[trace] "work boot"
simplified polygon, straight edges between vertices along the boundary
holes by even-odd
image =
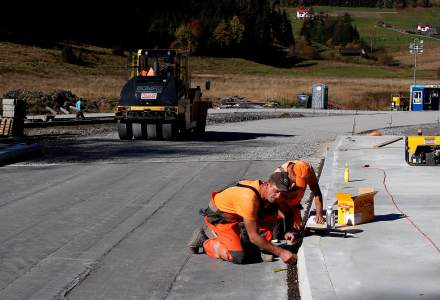
[[[188,243],[188,247],[190,251],[190,253],[195,254],[199,254],[199,249],[202,248],[203,248],[203,243],[207,240],[209,239],[204,230],[202,229],[204,228],[199,228],[194,231],[191,241]],[[202,252],[203,254],[203,249]]]

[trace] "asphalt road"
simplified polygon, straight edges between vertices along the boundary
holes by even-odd
[[[319,117],[265,120],[209,126],[206,138],[198,141],[118,141],[115,133],[80,138],[72,137],[46,141],[43,156],[33,161],[2,167],[0,176],[0,299],[44,299],[67,296],[72,299],[204,299],[208,298],[251,299],[281,298],[285,296],[285,277],[269,274],[273,264],[239,266],[213,261],[202,255],[188,256],[185,246],[193,231],[200,222],[198,209],[206,206],[211,192],[242,178],[266,178],[279,163],[288,159],[306,158],[316,164],[328,144],[339,134],[352,132],[355,117],[355,132],[384,127],[438,122],[438,112],[396,112],[370,115]]]

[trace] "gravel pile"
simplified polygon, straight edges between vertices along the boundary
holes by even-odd
[[[223,123],[239,122],[246,121],[267,119],[280,118],[297,118],[304,117],[304,115],[300,113],[288,112],[272,112],[267,112],[227,112],[219,114],[208,114],[207,120],[207,124],[209,125]]]

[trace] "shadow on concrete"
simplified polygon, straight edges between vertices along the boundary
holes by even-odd
[[[294,135],[265,134],[259,133],[227,132],[219,132],[213,131],[207,133],[201,138],[194,140],[173,140],[169,141],[153,140],[137,140],[123,141],[116,137],[82,137],[77,135],[67,134],[52,136],[49,135],[30,138],[33,142],[39,142],[43,147],[43,155],[33,161],[42,162],[57,162],[61,161],[68,162],[86,162],[103,160],[140,159],[161,159],[181,157],[196,157],[204,155],[224,154],[238,146],[235,142],[246,141],[250,142],[246,144],[240,143],[240,146],[249,147],[256,147],[262,145],[263,141],[251,142],[259,137],[291,137]]]
[[[252,133],[240,132],[225,132],[211,131],[207,131],[203,136],[197,139],[199,141],[214,141],[218,142],[231,141],[236,141],[249,140],[256,139],[262,137],[293,137],[296,135],[273,134]]]
[[[361,182],[367,180],[365,179],[354,179],[352,180],[348,181],[350,182]]]
[[[362,233],[364,230],[356,228],[351,228],[347,229],[346,227],[338,229],[339,228],[328,230],[324,228],[320,229],[310,229],[306,236],[317,235],[323,237],[331,237],[352,238],[357,238],[356,234]]]
[[[379,215],[375,215],[374,219],[375,220],[371,222],[379,222],[390,221],[394,221],[399,219],[406,218],[406,215],[402,214],[390,213],[392,214]]]

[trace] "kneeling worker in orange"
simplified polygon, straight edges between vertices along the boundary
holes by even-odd
[[[202,228],[196,230],[191,241],[188,245],[192,253],[198,253],[199,248],[203,247],[204,252],[209,256],[240,264],[252,262],[256,251],[261,262],[260,249],[278,256],[286,263],[292,263],[296,261],[296,254],[272,244],[259,235],[257,230],[259,222],[268,214],[277,214],[279,208],[289,219],[291,211],[285,202],[281,200],[280,194],[287,191],[290,183],[288,178],[285,174],[277,173],[271,176],[267,182],[256,180],[247,180],[241,181],[235,186],[229,187],[218,193],[213,192],[208,208],[203,211],[204,220],[208,228],[216,235],[209,239]],[[293,233],[286,233],[286,239],[293,239]]]
[[[323,217],[323,205],[322,194],[319,186],[318,181],[312,166],[308,162],[299,160],[288,161],[276,169],[273,173],[287,173],[291,183],[289,187],[289,191],[287,193],[283,193],[281,196],[287,203],[291,210],[294,216],[293,228],[299,229],[302,221],[300,209],[301,208],[300,203],[308,186],[313,194],[316,212],[315,222],[322,225],[325,221]],[[285,222],[288,226],[291,224]]]

